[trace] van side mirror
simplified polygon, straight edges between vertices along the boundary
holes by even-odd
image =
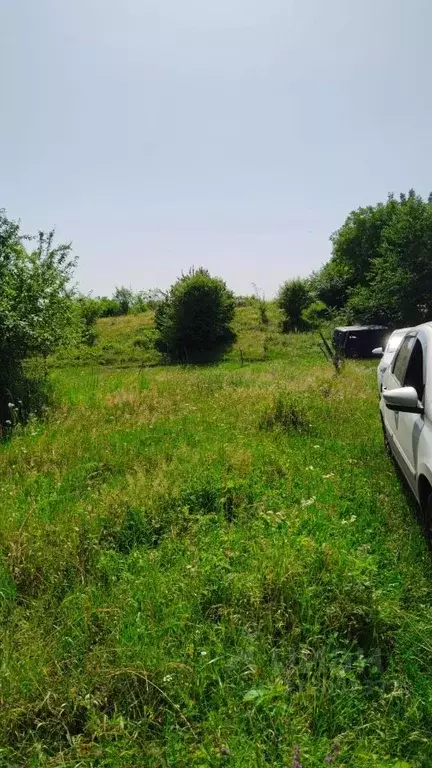
[[[424,410],[422,404],[419,402],[417,392],[414,387],[408,386],[389,390],[383,389],[382,394],[386,407],[393,411],[405,412],[407,413],[422,414]]]

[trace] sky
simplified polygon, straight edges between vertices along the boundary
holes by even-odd
[[[79,263],[76,274],[81,291],[109,296],[118,284],[138,290],[165,288],[192,266],[205,266],[238,294],[251,294],[256,287],[270,299],[284,280],[318,269],[331,255],[330,237],[352,209],[386,199],[388,191],[407,191],[411,187],[424,196],[432,189],[430,45],[432,30],[432,2],[426,0],[220,0],[0,0],[0,147],[0,205],[30,233],[55,227],[59,241],[72,241]]]

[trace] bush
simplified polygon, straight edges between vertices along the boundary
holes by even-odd
[[[80,320],[82,327],[82,335],[81,339],[83,343],[89,346],[93,346],[97,338],[96,321],[100,314],[99,301],[90,297],[80,296],[77,303]]]
[[[235,335],[231,327],[235,310],[235,299],[222,280],[211,276],[207,270],[200,268],[182,276],[171,288],[164,301],[159,304],[155,313],[155,323],[158,333],[157,348],[173,361],[188,362],[199,362],[215,360],[234,342]]]
[[[319,328],[322,323],[331,319],[332,314],[331,312],[324,302],[317,300],[304,310],[302,314],[302,318],[306,326],[310,328]]]
[[[309,287],[308,282],[300,278],[287,281],[283,284],[280,289],[277,300],[279,308],[282,310],[285,316],[282,324],[282,329],[284,332],[305,330],[306,324],[303,315],[304,310],[312,303],[312,298]]]
[[[105,297],[99,297],[93,300],[98,304],[99,317],[114,317],[119,316],[123,313],[120,304],[116,299]]]

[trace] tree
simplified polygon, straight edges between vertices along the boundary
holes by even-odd
[[[126,288],[124,285],[120,287],[116,287],[114,295],[114,298],[118,303],[120,307],[120,313],[123,315],[127,315],[131,308],[134,300],[134,296],[133,292],[130,288]]]
[[[348,299],[349,292],[353,282],[351,271],[347,265],[331,259],[318,273],[313,273],[310,279],[311,289],[318,299],[333,309],[340,309],[344,307]]]
[[[383,231],[390,225],[397,211],[399,203],[395,201],[393,195],[389,195],[386,204],[379,203],[375,206],[362,207],[350,213],[341,228],[332,234],[330,238],[332,245],[332,256],[330,260],[312,279],[317,297],[331,307],[339,309],[345,306],[351,290],[356,287],[366,285],[369,271],[372,263],[379,254]]]
[[[352,291],[347,305],[352,316],[362,321],[375,322],[383,322],[395,325],[414,325],[430,319],[432,315],[432,208],[411,190],[397,206],[390,225],[383,230],[377,256],[372,263],[364,285],[355,287]]]
[[[386,202],[351,212],[342,226],[331,238],[333,246],[332,257],[319,273],[312,276],[311,281],[316,295],[330,307],[345,308],[348,320],[366,322],[382,322],[391,325],[413,325],[430,318],[432,311],[432,215],[431,196],[425,202],[411,188],[407,194],[401,193],[398,199],[391,193]]]
[[[0,209],[0,424],[5,415],[5,400],[21,387],[26,378],[22,362],[27,358],[38,355],[46,357],[60,345],[74,338],[79,331],[70,285],[75,262],[71,255],[71,244],[54,245],[54,231],[47,234],[42,232],[35,238],[21,236],[19,224],[8,219],[5,211]],[[26,250],[24,242],[38,241],[34,250]]]
[[[303,312],[312,303],[312,298],[308,282],[300,277],[286,282],[280,288],[277,301],[278,305],[285,315],[283,322],[283,329],[285,332],[290,331],[298,331],[304,329],[306,324],[303,318]]]
[[[235,307],[234,295],[227,288],[223,280],[211,276],[207,270],[200,268],[184,275],[171,287],[164,300],[157,305],[155,313],[155,323],[158,334],[157,347],[173,361],[190,362],[197,362],[215,359],[234,342],[235,336],[231,326],[234,317]]]
[[[37,248],[30,252],[24,249],[17,224],[12,238],[5,238],[5,234],[10,225],[3,211],[0,215],[0,230],[4,230],[0,250],[0,359],[11,358],[18,359],[37,354],[46,356],[52,352],[74,331],[72,295],[69,285],[76,261],[71,256],[71,244],[54,246],[54,231],[47,234],[39,232]]]

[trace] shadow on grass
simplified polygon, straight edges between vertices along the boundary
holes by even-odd
[[[4,367],[0,374],[0,440],[10,439],[15,427],[19,424],[25,424],[33,416],[42,417],[53,396],[51,383],[49,379],[43,362],[34,360],[23,363],[17,363]]]
[[[389,453],[389,457],[397,480],[400,488],[404,496],[407,506],[412,514],[412,516],[418,525],[427,543],[430,554],[432,555],[432,539],[427,527],[425,514],[423,509],[417,502],[409,484],[392,453]]]

